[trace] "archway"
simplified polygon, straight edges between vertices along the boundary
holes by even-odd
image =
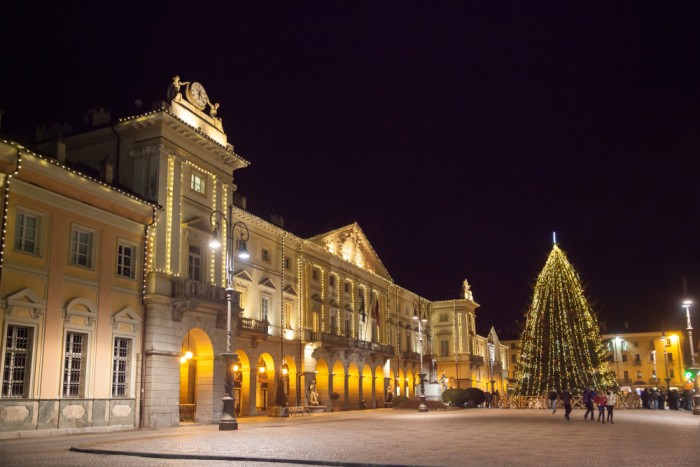
[[[403,370],[404,369],[399,369],[398,372],[398,376],[396,388],[395,387],[397,397],[398,396],[405,396],[405,390],[404,390],[406,383],[405,378],[405,374]]]
[[[214,356],[212,343],[208,335],[201,328],[190,328],[182,340],[180,367],[180,393],[179,397],[180,417],[180,422],[198,422],[211,423],[213,419],[213,386],[215,381],[214,368]]]
[[[274,393],[275,385],[275,373],[276,375],[274,360],[269,353],[263,353],[258,358],[256,366],[257,370],[256,401],[257,401],[256,408],[258,412],[265,413],[268,406],[275,405],[275,397]]]
[[[288,405],[305,405],[297,400],[296,392],[297,384],[297,367],[295,362],[293,356],[285,355],[283,359],[283,367],[284,388],[288,401]],[[284,370],[286,370],[286,374],[284,374]]]
[[[360,391],[360,373],[356,363],[350,363],[348,367],[348,376],[347,380],[348,390],[348,405],[351,410],[362,408],[362,403]]]
[[[319,358],[316,363],[315,382],[316,380],[316,389],[319,395],[319,403],[322,405],[330,405],[331,397],[329,383],[329,371],[327,362],[323,359]],[[305,390],[303,394],[305,398]],[[308,385],[309,381],[306,389],[308,389]]]
[[[257,413],[251,410],[251,396],[253,397],[252,406],[254,410],[255,404],[255,394],[250,392],[251,382],[251,372],[255,370],[251,366],[250,358],[246,352],[238,348],[235,352],[238,358],[234,365],[234,405],[237,416],[245,416]]]
[[[375,367],[374,374],[375,398],[375,407],[383,407],[384,400],[386,402],[387,395],[391,390],[391,381],[390,377],[385,374],[385,369],[378,365]]]
[[[406,381],[405,392],[406,397],[416,396],[416,392],[415,381],[413,371],[409,370],[407,373],[406,377]]]
[[[361,382],[362,380],[362,399],[360,407],[363,408],[377,408],[375,390],[375,379],[370,366],[366,364],[363,368]]]
[[[345,382],[346,380],[344,367],[340,361],[336,361],[333,366],[332,375],[332,392],[338,394],[338,398],[332,402],[334,407],[347,407],[347,390]]]

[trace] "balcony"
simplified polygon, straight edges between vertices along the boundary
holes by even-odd
[[[414,360],[418,362],[420,362],[420,355],[418,352],[406,351],[402,351],[400,355],[403,360]]]
[[[469,361],[471,364],[480,365],[484,365],[485,361],[483,356],[469,354]]]
[[[259,336],[266,340],[269,335],[269,321],[261,321],[250,318],[240,316],[237,318],[236,333],[237,336],[246,335],[252,335]]]
[[[308,340],[316,342],[321,342],[325,345],[330,347],[351,348],[365,350],[390,355],[394,355],[394,349],[392,346],[380,344],[375,342],[364,341],[348,337],[322,332],[308,332],[305,337],[308,337]]]

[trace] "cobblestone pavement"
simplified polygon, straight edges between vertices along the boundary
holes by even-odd
[[[285,419],[261,417],[239,419],[239,431],[220,432],[217,425],[189,425],[165,429],[4,439],[0,440],[0,465],[17,466],[51,465],[56,466],[118,465],[149,466],[203,466],[354,465],[421,465],[425,466],[502,465],[700,465],[700,417],[685,411],[617,410],[614,424],[583,420],[583,410],[574,411],[570,421],[564,420],[561,409],[554,414],[547,410],[485,409],[454,410],[424,413],[386,409],[316,414]]]

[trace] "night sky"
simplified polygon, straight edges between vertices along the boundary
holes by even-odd
[[[482,334],[494,325],[503,337],[514,337],[514,321],[523,319],[537,277],[551,249],[552,231],[581,277],[592,306],[609,331],[638,331],[685,328],[682,280],[687,279],[688,295],[700,301],[700,198],[700,9],[690,5],[643,2],[604,2],[573,7],[557,2],[485,2],[494,6],[444,2],[233,2],[211,6],[204,2],[102,7],[93,2],[67,10],[58,1],[41,8],[11,1],[0,16],[0,108],[5,109],[0,135],[17,139],[40,123],[80,121],[86,109],[102,105],[116,118],[137,113],[133,101],[141,98],[147,111],[151,102],[163,100],[173,75],[202,83],[219,109],[230,143],[252,166],[235,174],[240,193],[248,197],[248,210],[266,219],[272,212],[284,216],[287,230],[307,238],[357,221],[397,284],[432,300],[458,298],[463,278],[468,278],[479,307],[477,325]],[[695,326],[700,328],[700,302],[693,312]]]

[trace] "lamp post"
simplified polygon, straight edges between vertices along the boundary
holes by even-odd
[[[229,205],[228,216],[217,210],[212,211],[210,218],[210,223],[213,230],[213,235],[209,245],[213,249],[221,248],[221,242],[218,237],[218,233],[222,225],[222,221],[226,223],[226,233],[227,237],[225,257],[226,263],[226,283],[227,305],[226,338],[226,351],[220,355],[225,367],[225,394],[222,399],[223,405],[222,413],[219,424],[219,431],[237,430],[238,426],[234,408],[234,376],[232,372],[232,362],[237,361],[237,355],[232,353],[231,323],[232,317],[232,307],[234,290],[233,285],[234,263],[234,229],[238,226],[241,230],[239,252],[239,258],[244,259],[249,257],[245,244],[249,237],[248,227],[241,221],[232,223],[232,212],[233,206]]]
[[[663,350],[663,354],[665,370],[665,378],[667,389],[667,394],[671,393],[670,392],[670,380],[668,368],[668,360],[666,348],[666,338],[665,333],[666,332],[662,331],[661,341],[662,341]]]
[[[495,349],[495,344],[492,342],[488,342],[489,360],[490,375],[491,389],[491,393],[494,394],[495,392],[495,378],[494,371]]]
[[[425,375],[423,367],[423,344],[424,340],[423,335],[423,325],[427,323],[427,319],[423,315],[422,310],[420,307],[420,302],[418,302],[419,311],[415,312],[415,303],[414,306],[414,313],[413,320],[418,321],[420,355],[420,374],[419,372],[421,393],[419,397],[420,401],[418,409],[419,412],[428,412],[428,408],[425,402],[426,401],[425,388]]]
[[[690,317],[690,307],[693,303],[692,300],[684,299],[682,306],[686,309],[687,327],[691,356],[692,368],[695,369],[696,367],[696,362],[694,352],[693,340],[692,335],[692,327]],[[697,381],[697,374],[694,374],[693,385],[695,392],[693,399],[694,404],[693,415],[700,415],[700,394],[697,393],[698,388]]]

